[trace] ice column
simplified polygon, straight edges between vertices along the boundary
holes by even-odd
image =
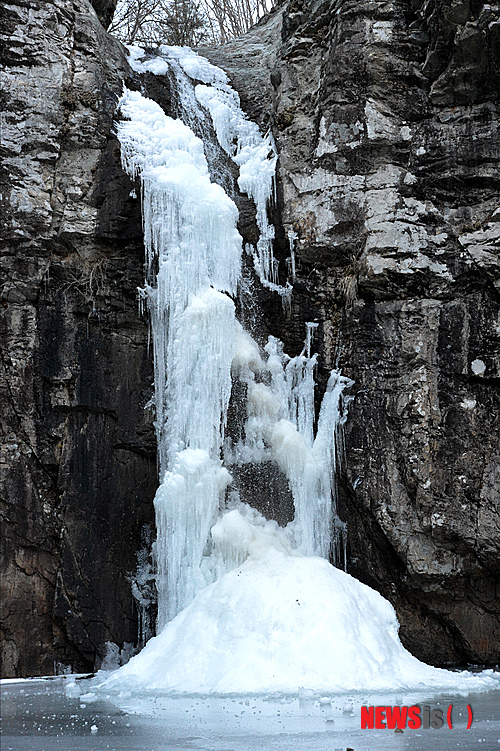
[[[290,260],[289,258],[291,277],[292,275],[292,281],[295,282],[296,274],[296,267],[295,246],[295,242],[297,239],[297,234],[293,230],[289,230],[287,234],[289,242],[290,252]]]
[[[198,84],[195,90],[196,98],[210,113],[220,145],[239,167],[240,173],[238,180],[239,188],[254,200],[256,207],[256,220],[260,233],[254,256],[254,266],[262,284],[281,295],[284,306],[289,306],[292,288],[290,284],[280,285],[278,281],[278,261],[274,258],[273,249],[275,229],[268,219],[268,207],[275,188],[275,175],[277,159],[276,149],[271,134],[262,136],[257,125],[249,120],[241,109],[238,94],[223,81],[214,78],[212,85]]]
[[[305,555],[318,555],[328,558],[332,550],[336,535],[334,524],[336,520],[336,483],[337,461],[341,453],[342,430],[347,414],[344,403],[343,391],[354,383],[335,369],[331,372],[319,414],[317,430],[314,430],[315,415],[314,400],[314,371],[317,355],[310,356],[313,331],[318,324],[308,323],[305,344],[301,355],[290,359],[283,353],[281,343],[271,336],[266,347],[268,354],[267,368],[271,374],[271,388],[281,405],[279,413],[283,419],[276,422],[268,432],[275,459],[287,476],[295,506],[295,538]]]
[[[234,305],[228,294],[235,295],[240,272],[241,240],[236,228],[237,209],[221,187],[210,182],[202,143],[187,126],[166,116],[159,105],[135,92],[125,90],[120,106],[123,119],[118,126],[123,165],[130,175],[141,177],[144,232],[147,267],[145,295],[150,315],[154,354],[156,421],[161,483],[155,498],[157,530],[156,554],[159,607],[158,623],[159,629],[188,603],[204,583],[199,570],[204,548],[230,475],[222,466],[220,458],[223,430],[231,388],[231,364],[235,348],[236,326]]]

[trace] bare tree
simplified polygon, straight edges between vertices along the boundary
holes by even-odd
[[[152,47],[164,44],[196,47],[201,44],[216,44],[223,43],[244,33],[274,5],[273,0],[119,0],[109,31],[127,44],[139,44]]]
[[[152,47],[162,44],[185,46],[196,46],[207,40],[206,21],[204,14],[197,3],[190,0],[120,0],[108,31],[127,44],[140,44],[145,46]]]
[[[200,6],[203,10],[206,17],[215,23],[217,29],[213,36],[213,42],[218,43],[224,43],[244,33],[275,6],[276,0],[200,0]]]

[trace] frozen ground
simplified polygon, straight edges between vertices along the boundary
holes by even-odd
[[[159,694],[123,695],[111,702],[105,698],[97,698],[90,680],[81,680],[71,689],[71,678],[2,682],[2,751],[173,751],[179,749],[193,749],[203,751],[342,751],[349,748],[355,751],[465,751],[471,749],[500,750],[500,691],[463,695],[385,694],[330,697],[330,705],[313,698],[245,697],[218,698],[212,697],[172,698]],[[392,705],[397,703],[408,705],[418,703],[446,709],[453,703],[453,729],[406,730],[402,733],[385,730],[360,730],[360,705]],[[471,704],[474,714],[472,729],[466,730],[467,704]]]

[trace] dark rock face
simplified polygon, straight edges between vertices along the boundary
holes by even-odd
[[[92,4],[101,23],[106,30],[109,27],[115,11],[117,3],[117,0],[92,0]]]
[[[152,416],[144,407],[151,396],[152,370],[145,321],[138,315],[137,288],[142,282],[143,253],[139,203],[120,165],[119,147],[111,133],[116,102],[129,71],[121,47],[105,34],[88,2],[16,2],[2,8],[2,26],[9,38],[3,49],[4,125],[2,139],[4,170],[2,181],[4,231],[2,241],[2,485],[3,489],[2,596],[2,667],[4,676],[51,674],[57,662],[81,671],[94,669],[108,640],[120,645],[137,641],[137,616],[127,575],[135,570],[143,525],[153,523],[152,499],[156,486],[156,463]]]
[[[356,383],[346,433],[346,448],[339,513],[349,522],[348,571],[388,596],[398,611],[403,642],[418,656],[434,664],[497,663],[500,640],[500,455],[499,451],[500,377],[500,244],[499,173],[500,15],[498,7],[473,3],[367,2],[356,0],[347,3],[292,0],[243,38],[205,54],[226,69],[250,114],[273,129],[279,154],[279,214],[282,226],[276,253],[287,256],[286,231],[295,230],[298,268],[290,320],[276,311],[275,326],[292,354],[298,350],[304,319],[320,322],[322,376],[336,361]]]

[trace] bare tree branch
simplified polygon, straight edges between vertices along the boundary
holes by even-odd
[[[157,46],[161,44],[187,46],[197,46],[201,44],[219,44],[241,35],[246,31],[273,6],[275,0],[119,0],[109,31],[127,44],[140,44],[144,46]]]

